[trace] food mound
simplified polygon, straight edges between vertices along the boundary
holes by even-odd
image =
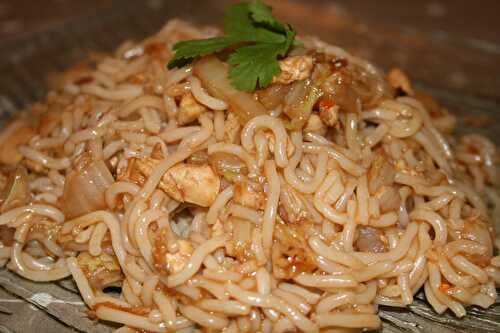
[[[279,68],[273,68],[274,75],[243,81],[256,73],[231,74],[234,64],[226,51],[208,52],[167,69],[174,56],[174,44],[186,40],[204,40],[220,35],[214,28],[201,29],[174,19],[155,35],[139,43],[126,42],[112,55],[96,55],[52,80],[47,98],[21,113],[0,133],[0,263],[21,276],[36,281],[53,281],[72,276],[90,312],[97,319],[123,324],[119,331],[178,332],[326,332],[333,328],[353,332],[380,327],[378,305],[406,307],[421,288],[436,312],[452,311],[456,316],[465,316],[467,305],[490,306],[496,299],[495,283],[500,283],[500,257],[494,255],[493,214],[498,203],[496,147],[487,139],[476,134],[454,137],[455,117],[428,96],[416,90],[402,71],[395,69],[385,75],[369,63],[339,48],[310,37],[301,37],[274,55]]]

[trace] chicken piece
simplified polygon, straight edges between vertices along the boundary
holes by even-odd
[[[394,88],[395,89],[399,89],[401,90],[408,95],[414,95],[414,91],[408,78],[404,73],[403,71],[398,68],[395,68],[391,69],[387,76],[387,80],[390,86]]]
[[[0,134],[0,163],[4,164],[13,165],[18,163],[22,159],[22,155],[18,151],[18,147],[27,143],[35,134],[34,129],[27,124],[27,119],[19,118],[8,125]]]
[[[238,138],[240,134],[241,126],[239,121],[237,117],[234,113],[230,112],[229,112],[226,120],[224,126],[224,132],[223,141],[229,143],[236,143]]]
[[[327,133],[327,128],[321,119],[319,115],[315,114],[312,114],[309,118],[303,130],[306,132],[316,133],[323,136]]]
[[[186,202],[198,205],[204,207],[208,207],[213,203],[219,192],[220,188],[220,180],[218,176],[208,164],[192,163],[179,163],[170,168],[163,176],[158,186],[172,198],[180,202]],[[126,170],[120,170],[116,181],[128,181],[133,182],[140,186],[144,184],[161,160],[152,158],[134,158],[130,160]]]
[[[289,84],[295,81],[303,80],[310,77],[314,62],[313,57],[305,55],[300,55],[298,56],[291,56],[279,61],[279,65],[281,70],[281,73],[273,79],[273,83],[278,83]]]
[[[167,171],[159,185],[169,196],[180,202],[186,202],[195,204],[204,207],[209,207],[215,201],[220,189],[220,179],[215,173],[209,165],[198,165],[183,163],[179,163]]]
[[[338,120],[338,118],[339,106],[328,100],[322,100],[319,104],[319,116],[322,121],[325,125],[329,127],[333,127],[337,124]]]
[[[120,267],[116,257],[103,252],[98,256],[93,256],[86,252],[81,252],[77,258],[79,265],[88,279],[92,287],[96,289],[101,290],[108,286],[114,285],[123,279]]]
[[[177,116],[177,120],[179,125],[185,125],[190,123],[196,120],[203,113],[208,110],[206,107],[197,102],[193,95],[189,92],[182,96],[182,98],[180,103],[178,112]]]
[[[171,274],[174,274],[183,270],[186,265],[189,261],[192,254],[194,250],[192,244],[185,240],[178,240],[177,242],[179,250],[174,254],[170,253],[166,253],[165,257],[166,267],[167,271]]]
[[[266,199],[262,185],[258,183],[253,182],[246,180],[235,183],[233,201],[238,204],[247,207],[255,209],[264,209]]]

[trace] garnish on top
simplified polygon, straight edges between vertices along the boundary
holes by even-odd
[[[231,67],[229,73],[231,83],[236,89],[249,92],[259,88],[263,88],[272,83],[273,77],[281,73],[278,59],[285,56],[293,45],[300,44],[295,40],[296,32],[290,25],[279,22],[272,14],[272,8],[259,1],[254,1],[249,3],[241,3],[233,5],[226,10],[224,16],[224,28],[225,36],[196,40],[183,41],[176,43],[173,47],[175,54],[174,58],[168,63],[168,68],[181,67],[191,62],[196,58],[219,52],[230,48],[230,53],[228,61]]]

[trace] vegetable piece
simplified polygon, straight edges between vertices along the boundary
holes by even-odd
[[[241,47],[237,49],[235,53],[231,54],[229,58],[229,62],[233,67],[230,72],[230,76],[233,86],[239,90],[248,91],[252,91],[256,89],[257,85],[261,87],[265,87],[272,83],[273,77],[280,74],[281,70],[277,58],[285,56],[292,44],[296,33],[292,30],[287,30],[286,35],[286,40],[281,43],[260,43],[253,45]]]
[[[267,110],[271,110],[275,109],[281,105],[284,101],[285,96],[287,95],[292,85],[287,85],[276,83],[271,85],[264,89],[257,91],[256,94],[259,100]]]
[[[14,165],[21,161],[23,157],[18,151],[18,147],[29,142],[30,139],[35,135],[35,131],[29,124],[27,117],[19,117],[4,128],[0,134],[0,163],[10,165]]]
[[[362,252],[377,253],[382,253],[387,251],[387,246],[382,240],[382,232],[377,229],[370,227],[364,226],[358,228],[358,235],[356,240],[355,245],[358,250]]]
[[[97,210],[106,208],[104,196],[105,191],[114,181],[113,177],[107,167],[103,160],[92,162],[85,161],[80,167],[71,172],[66,178],[63,195],[61,199],[62,208],[67,218],[72,218]]]
[[[487,252],[482,255],[469,255],[469,259],[472,259],[474,263],[478,264],[483,267],[487,266],[492,255],[494,251],[494,246],[492,241],[493,237],[493,230],[491,226],[487,223],[479,219],[468,219],[461,233],[462,239],[466,239],[471,240],[483,245],[487,248]]]
[[[299,81],[294,83],[289,93],[285,98],[285,102],[284,113],[290,118],[290,122],[287,127],[291,130],[299,130],[305,125],[311,114],[313,107],[323,93],[319,88],[312,86],[309,80],[304,81]]]
[[[109,286],[118,286],[123,277],[117,258],[104,252],[98,256],[92,256],[87,252],[83,252],[78,255],[77,259],[79,264],[87,278],[91,286],[98,290],[101,290]]]
[[[244,124],[249,120],[259,115],[267,114],[265,108],[250,94],[236,90],[231,84],[228,78],[228,67],[214,56],[210,56],[199,60],[194,67],[194,72],[201,81],[204,87],[214,96],[223,100],[229,104],[231,109],[236,115],[242,124]]]
[[[296,31],[290,26],[280,23],[272,15],[270,7],[258,1],[250,3],[242,3],[231,6],[226,10],[224,18],[224,29],[227,36],[198,40],[182,41],[174,45],[175,56],[168,64],[168,68],[181,67],[189,63],[194,59],[222,51],[231,47],[233,52],[229,57],[229,63],[233,66],[229,73],[233,86],[239,90],[246,91],[254,91],[258,85],[262,88],[268,86],[272,81],[274,76],[278,75],[281,71],[278,61],[278,57],[284,57],[292,45],[298,44],[295,40]]]
[[[238,204],[247,207],[254,209],[264,209],[266,198],[263,187],[260,183],[254,182],[247,180],[242,180],[244,181],[237,182],[234,187],[234,194],[233,201]]]
[[[10,176],[8,181],[0,197],[0,212],[4,212],[11,209],[27,204],[29,198],[28,177],[26,169],[22,166],[19,166]]]
[[[220,152],[209,155],[209,162],[210,164],[217,174],[221,175],[231,182],[239,175],[246,175],[248,172],[246,164],[237,157],[237,156]]]

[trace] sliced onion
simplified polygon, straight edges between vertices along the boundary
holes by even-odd
[[[378,191],[381,186],[392,186],[394,178],[396,171],[393,167],[382,154],[377,154],[368,173],[368,184],[370,192],[374,193]]]
[[[386,244],[382,240],[382,233],[377,229],[370,227],[363,227],[358,228],[358,236],[355,245],[359,251],[363,252],[378,253],[382,253],[387,251]]]
[[[2,194],[0,196],[0,212],[4,212],[13,208],[19,207],[27,204],[29,198],[28,177],[27,172],[25,168],[20,165],[13,174],[11,174]]]
[[[401,198],[398,191],[395,187],[391,186],[382,186],[378,192],[374,195],[379,199],[380,205],[380,209],[381,213],[384,213],[397,210],[399,209],[401,202]]]
[[[285,97],[288,93],[292,85],[287,85],[276,83],[278,84],[273,84],[266,88],[261,90],[257,91],[257,95],[260,101],[266,109],[271,110],[278,108],[284,101]]]
[[[289,130],[300,130],[305,125],[311,114],[314,106],[317,101],[323,94],[321,89],[311,85],[309,79],[304,81],[299,81],[294,83],[285,98],[284,113],[290,118],[290,122],[288,126]]]
[[[266,114],[266,110],[261,103],[254,98],[252,94],[237,90],[230,84],[228,66],[214,56],[209,56],[203,58],[196,63],[194,67],[194,73],[201,81],[203,85],[211,95],[223,100],[230,105],[230,110],[236,114],[240,122],[244,124],[256,116]]]
[[[66,178],[63,195],[61,201],[63,210],[67,218],[72,218],[97,210],[106,208],[104,193],[107,187],[109,187],[114,181],[113,177],[103,161],[99,160],[91,163],[84,168],[72,171]]]
[[[489,260],[493,254],[493,248],[494,250],[493,241],[493,230],[489,224],[478,219],[476,220],[470,220],[465,223],[464,229],[462,232],[462,237],[465,239],[473,240],[486,247],[487,251],[483,257],[483,259]]]
[[[232,182],[236,176],[241,175],[247,175],[248,171],[246,164],[237,157],[233,155],[221,152],[210,154],[209,159],[210,164],[216,173],[224,177],[229,181]]]

